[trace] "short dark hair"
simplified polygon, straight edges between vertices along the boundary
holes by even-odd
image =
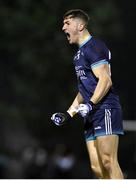
[[[80,9],[73,9],[68,11],[64,14],[63,19],[64,17],[64,19],[68,17],[69,16],[72,18],[78,18],[82,19],[85,23],[86,27],[87,26],[90,18],[88,14],[82,10]]]

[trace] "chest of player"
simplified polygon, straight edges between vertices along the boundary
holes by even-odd
[[[91,69],[91,68],[88,61],[87,60],[83,51],[82,50],[78,50],[74,57],[73,63],[74,63],[76,73],[77,77],[81,77],[79,78],[83,77],[81,78],[86,79],[88,73],[90,73]]]

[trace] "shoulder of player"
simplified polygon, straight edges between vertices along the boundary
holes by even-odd
[[[90,47],[97,47],[98,46],[99,47],[106,46],[105,42],[103,40],[96,37],[92,37],[91,41],[90,42],[92,46]]]
[[[94,52],[101,51],[101,50],[106,48],[107,49],[108,49],[104,41],[98,38],[94,37],[92,37],[90,41],[83,47],[83,49],[86,53],[89,49],[89,51]]]

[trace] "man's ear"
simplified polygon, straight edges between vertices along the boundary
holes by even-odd
[[[78,26],[79,30],[80,31],[81,31],[85,28],[85,24],[83,23],[79,23],[79,28]]]

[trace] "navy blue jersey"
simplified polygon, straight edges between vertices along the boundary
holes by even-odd
[[[78,87],[79,91],[83,98],[85,103],[90,101],[96,87],[98,80],[94,74],[93,73],[92,69],[102,64],[109,64],[110,67],[111,55],[111,54],[104,42],[91,36],[90,36],[88,40],[81,45],[78,50],[74,57],[74,64],[78,82]],[[96,107],[103,108],[120,108],[120,105],[119,98],[115,91],[112,87],[105,96],[97,105]]]

